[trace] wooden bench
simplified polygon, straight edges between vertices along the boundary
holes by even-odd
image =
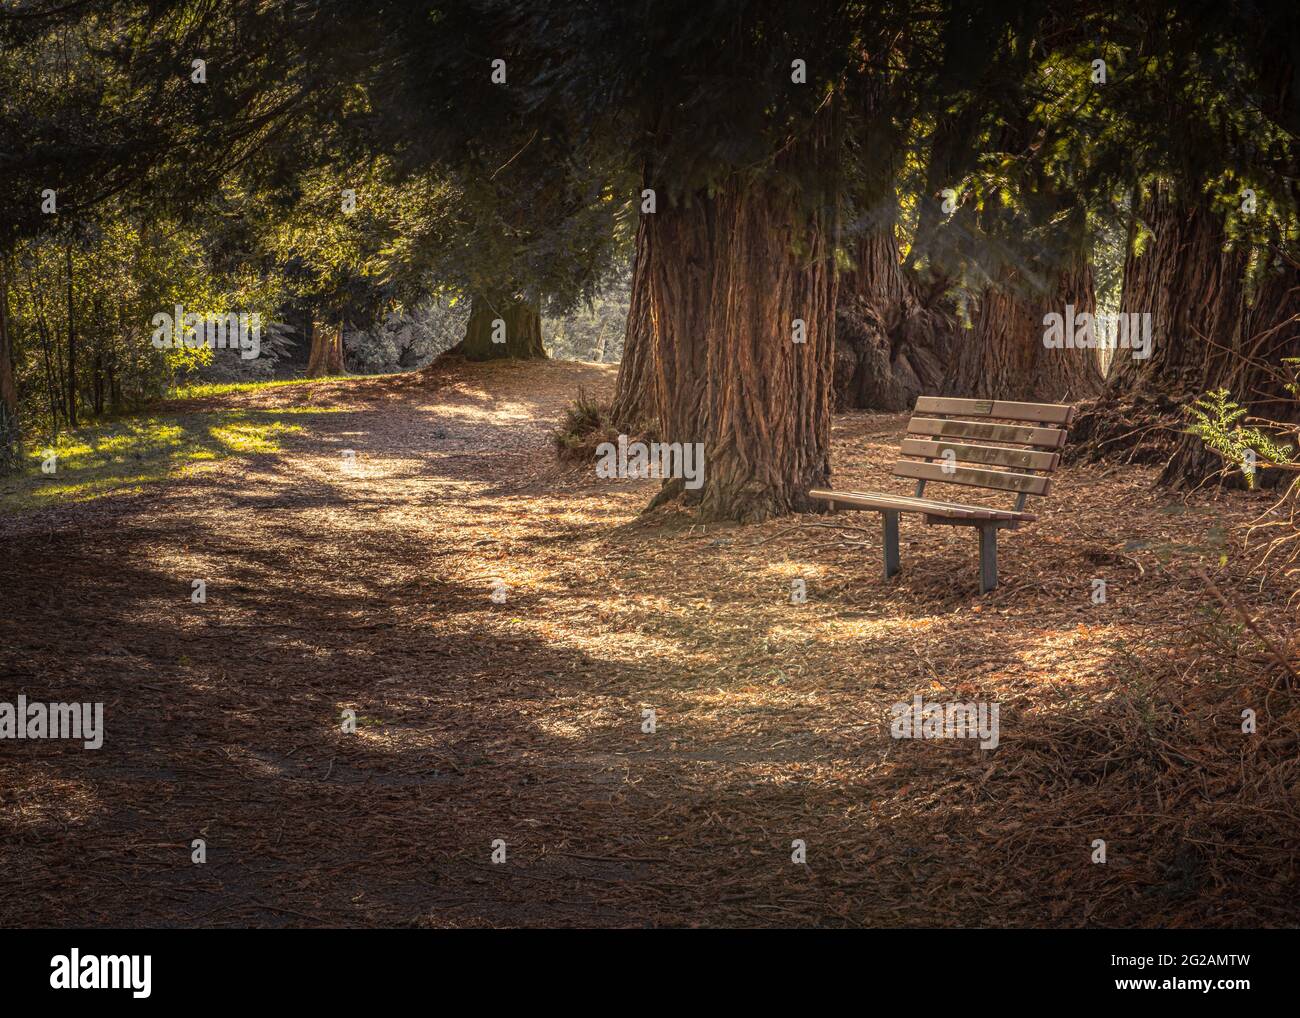
[[[997,585],[997,531],[1035,520],[1035,514],[1023,511],[1027,495],[1047,496],[1051,482],[1048,476],[1057,468],[1074,412],[1073,406],[1004,401],[919,397],[900,449],[901,459],[894,464],[893,475],[917,480],[913,495],[812,489],[809,495],[838,506],[879,511],[884,519],[884,573],[887,578],[899,572],[899,515],[908,512],[922,514],[927,524],[978,526],[980,533],[980,589],[983,594]],[[978,487],[1017,496],[1011,509],[923,498],[927,481]]]

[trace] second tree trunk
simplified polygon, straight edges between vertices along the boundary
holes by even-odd
[[[535,359],[547,357],[542,343],[540,309],[536,303],[520,298],[475,296],[464,339],[448,352],[463,355],[470,360],[485,360],[497,358]]]

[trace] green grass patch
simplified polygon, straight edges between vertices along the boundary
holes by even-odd
[[[23,473],[0,480],[0,512],[15,513],[60,504],[85,501],[109,494],[138,490],[144,485],[174,476],[200,464],[235,456],[265,455],[280,452],[282,436],[302,431],[302,424],[279,419],[329,411],[299,407],[288,410],[227,410],[184,415],[134,417],[83,427],[59,436],[58,442],[28,449]],[[41,467],[53,452],[54,473],[44,473]]]
[[[302,378],[247,382],[225,383],[196,383],[179,386],[168,395],[168,400],[182,400],[206,398],[236,393],[247,393],[293,386],[314,386],[343,384],[372,376],[332,376],[315,379]]]

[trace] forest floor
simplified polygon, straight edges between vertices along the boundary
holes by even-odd
[[[0,926],[639,926],[660,925],[1073,926],[1284,925],[1298,922],[1293,752],[1241,733],[1240,708],[1255,708],[1264,726],[1291,731],[1300,712],[1251,635],[1231,627],[1194,571],[1203,565],[1269,633],[1284,629],[1285,591],[1245,578],[1239,528],[1272,504],[1269,494],[1175,494],[1152,487],[1152,468],[1067,467],[1032,525],[1002,537],[1000,587],[979,597],[975,532],[903,518],[902,574],[881,579],[879,517],[865,513],[787,518],[756,526],[700,525],[674,508],[640,517],[657,481],[606,481],[555,461],[549,437],[578,388],[609,394],[614,368],[572,363],[470,365],[453,361],[424,373],[221,394],[158,412],[279,423],[274,448],[252,447],[126,492],[0,516],[0,701],[103,701],[106,735],[98,751],[66,742],[0,741]],[[1000,745],[890,738],[890,706],[920,695],[1000,704]],[[905,417],[849,412],[834,422],[835,486],[901,488],[888,475]],[[191,603],[192,580],[206,581],[206,604]],[[206,863],[192,863],[193,839],[205,840]],[[791,603],[796,579],[806,581],[807,603]],[[806,843],[807,864],[792,863],[793,841]],[[1094,579],[1106,580],[1106,603],[1093,604]],[[344,711],[356,711],[356,734],[341,730]]]

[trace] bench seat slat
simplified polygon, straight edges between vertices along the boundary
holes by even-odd
[[[981,400],[924,396],[918,398],[914,412],[952,415],[959,414],[972,416],[1064,425],[1071,423],[1074,413],[1074,407],[1070,405],[1033,403],[997,400]]]
[[[967,485],[990,489],[1045,496],[1050,488],[1050,478],[1041,476],[967,467],[958,467],[949,472],[945,470],[945,465],[936,463],[920,463],[901,459],[894,464],[893,475],[938,482]]]
[[[969,463],[990,464],[1022,469],[1050,471],[1056,469],[1060,458],[1058,453],[996,446],[982,446],[907,438],[902,443],[900,449],[901,455],[943,459],[946,452],[951,452],[957,463]]]
[[[1037,518],[1034,514],[1021,512],[882,493],[814,489],[809,492],[809,496],[830,502],[863,508],[886,509],[959,519],[986,520],[994,521],[1011,520],[1029,522]]]
[[[908,435],[934,436],[940,438],[971,439],[1033,446],[1042,449],[1057,449],[1063,447],[1068,433],[1062,429],[1033,427],[960,420],[944,420],[914,416],[908,423],[907,430]]]

